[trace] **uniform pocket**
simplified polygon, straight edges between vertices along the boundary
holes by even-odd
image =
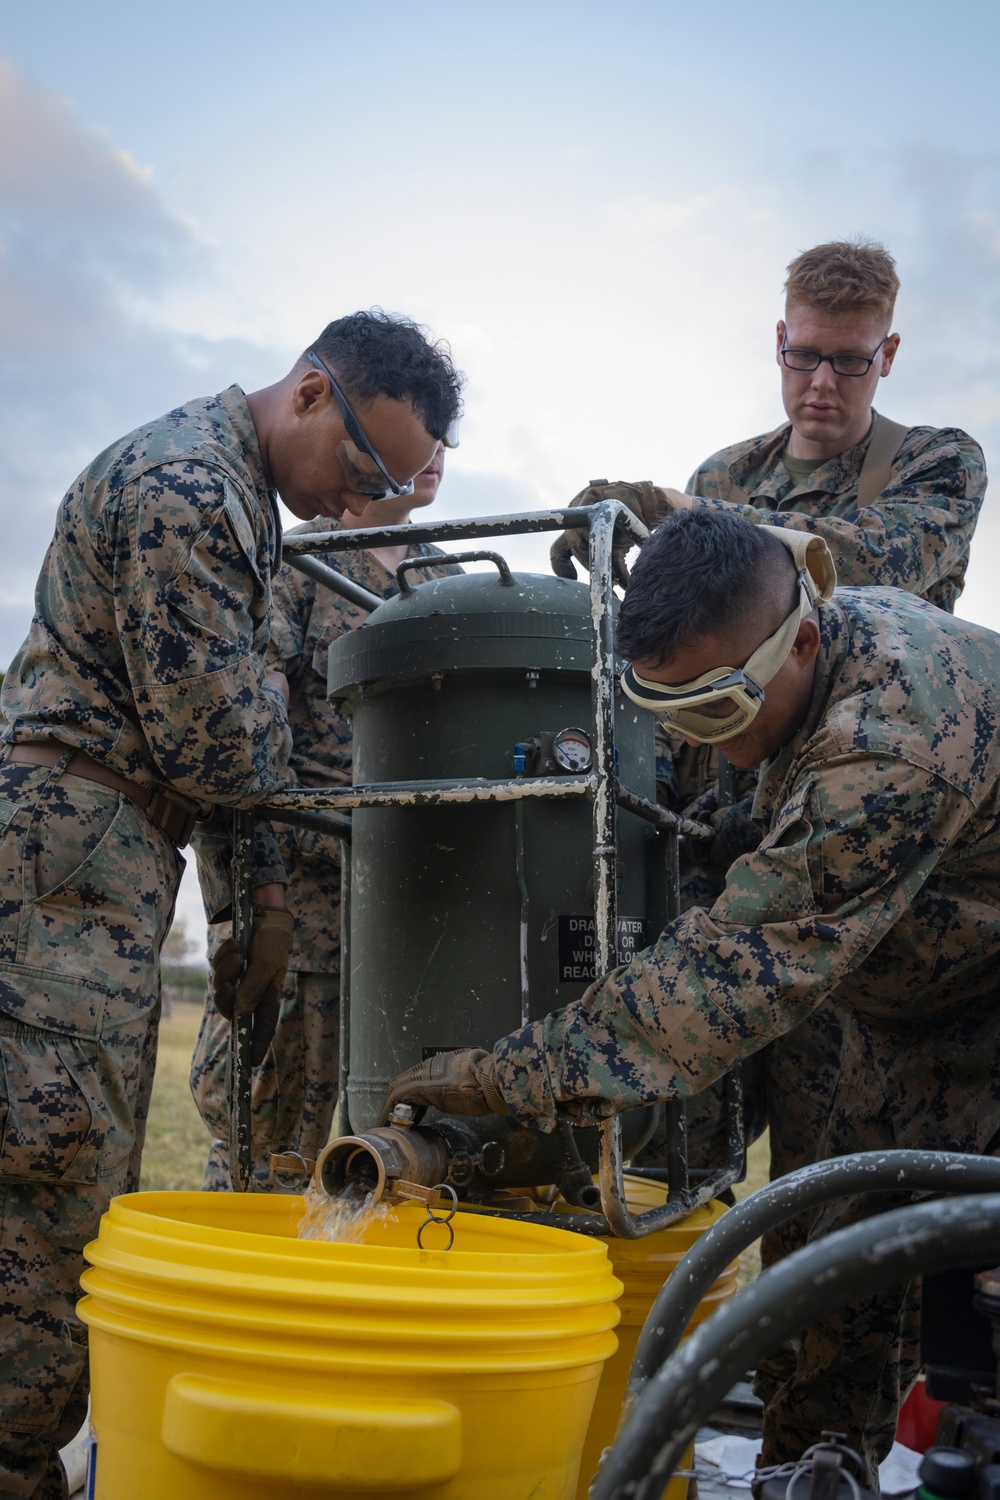
[[[44,780],[39,775],[39,768],[6,760],[0,763],[0,836],[4,833],[18,809],[24,805],[25,787],[39,787]]]
[[[48,1032],[0,1016],[0,1176],[43,1183],[67,1182],[92,1183],[98,1181],[98,1168],[109,1125],[98,1080],[98,1050],[96,1041]]]
[[[123,797],[111,790],[73,778],[72,785],[53,787],[32,835],[30,854],[32,861],[35,899],[61,899],[85,883],[88,871],[101,860],[103,850],[115,827],[132,810]]]
[[[166,932],[179,873],[177,854],[134,804],[85,781],[73,779],[72,801],[50,800],[35,823],[25,851],[24,882],[27,900],[19,921],[17,966],[80,983],[96,980],[112,998],[121,1017],[149,1007],[155,998],[158,951]]]

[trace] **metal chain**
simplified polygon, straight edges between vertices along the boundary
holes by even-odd
[[[430,1202],[425,1204],[426,1219],[418,1226],[416,1237],[418,1248],[424,1250],[423,1235],[429,1224],[439,1224],[446,1227],[449,1235],[448,1242],[443,1247],[440,1253],[448,1252],[453,1247],[455,1232],[451,1222],[458,1208],[458,1199],[456,1191],[449,1183],[435,1184],[434,1190],[450,1196],[452,1206],[445,1215],[436,1215]]]

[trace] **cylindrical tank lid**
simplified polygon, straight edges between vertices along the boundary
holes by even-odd
[[[547,575],[513,574],[513,586],[492,572],[448,576],[430,580],[386,601],[358,629],[345,633],[330,645],[327,691],[336,696],[360,683],[404,678],[440,671],[496,669],[501,668],[590,672],[592,657],[593,626],[588,585]]]

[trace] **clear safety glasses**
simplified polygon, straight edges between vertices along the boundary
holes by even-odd
[[[349,438],[340,444],[338,455],[345,475],[351,489],[374,500],[385,498],[388,494],[402,498],[415,492],[413,480],[401,485],[395,481],[367,437],[340,387],[323,361],[314,352],[309,352],[307,358],[328,380],[332,396],[341,414]]]

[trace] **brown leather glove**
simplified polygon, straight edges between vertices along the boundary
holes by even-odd
[[[273,1037],[279,1014],[280,994],[291,953],[294,921],[292,913],[283,909],[255,906],[248,959],[245,966],[236,939],[223,940],[212,960],[212,995],[216,1007],[227,1020],[232,1020],[233,1014],[253,1016],[251,1063],[254,1068],[262,1062]]]
[[[589,506],[610,498],[621,501],[651,530],[674,509],[673,498],[681,499],[681,491],[656,486],[648,481],[630,483],[621,481],[611,482],[595,479],[569,503],[571,507]],[[574,557],[585,569],[589,569],[589,529],[573,528],[565,531],[555,540],[550,550],[550,560],[553,572],[558,576],[573,579],[577,576],[573,563]],[[626,554],[635,544],[631,537],[619,532],[615,537],[612,553],[612,562],[615,581],[623,586],[627,585],[629,576],[625,561]]]
[[[401,1073],[390,1085],[382,1114],[383,1124],[397,1103],[432,1107],[446,1114],[473,1116],[508,1113],[508,1107],[495,1082],[496,1059],[493,1053],[480,1049],[465,1049],[439,1053]]]

